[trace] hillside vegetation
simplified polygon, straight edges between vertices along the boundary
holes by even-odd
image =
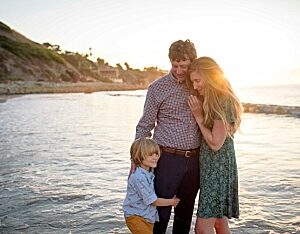
[[[111,79],[101,76],[98,70],[102,68],[109,69],[114,69],[118,71],[118,78],[126,84],[135,85],[147,85],[154,80],[166,73],[155,67],[143,68],[145,70],[133,69],[126,62],[124,68],[119,64],[112,66],[107,63],[104,59],[98,58],[96,62],[90,60],[91,54],[81,54],[77,52],[66,51],[62,51],[59,45],[52,45],[47,42],[40,44],[29,39],[12,29],[7,25],[0,21],[0,83],[27,82],[73,83],[94,82],[99,84],[99,82],[112,83]]]

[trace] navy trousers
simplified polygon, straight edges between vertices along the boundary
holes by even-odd
[[[175,194],[180,200],[178,205],[174,210],[174,219],[172,233],[175,234],[189,234],[193,213],[195,200],[199,187],[199,156],[189,157],[180,156],[164,152],[162,152],[161,157],[158,162],[157,168],[155,168],[155,178],[154,183],[156,195],[162,198],[172,198]],[[157,207],[159,216],[159,222],[155,222],[154,227],[154,234],[161,234],[166,232],[171,214],[172,207]]]

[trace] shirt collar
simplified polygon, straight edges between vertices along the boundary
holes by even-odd
[[[169,73],[170,80],[169,78],[170,81],[180,85],[182,85],[186,86],[186,82],[185,81],[181,82],[178,81],[173,75],[171,71]]]
[[[140,170],[141,172],[142,173],[149,177],[149,178],[153,179],[154,177],[154,175],[153,170],[148,171],[141,167],[137,167],[137,170]]]

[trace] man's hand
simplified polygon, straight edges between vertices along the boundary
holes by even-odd
[[[128,177],[129,178],[131,174],[135,172],[136,168],[136,165],[135,164],[131,162],[131,167],[129,172]]]

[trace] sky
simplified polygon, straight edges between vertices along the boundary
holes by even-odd
[[[39,43],[47,42],[58,45],[63,50],[88,54],[91,47],[94,61],[98,56],[114,67],[119,62],[122,66],[126,61],[131,68],[158,67],[165,70],[170,70],[170,62],[168,58],[168,48],[173,41],[189,39],[195,44],[198,56],[209,56],[215,59],[223,69],[227,77],[234,86],[257,86],[287,84],[300,84],[300,0],[171,0],[41,0],[0,0],[0,20],[12,28],[30,39]]]

